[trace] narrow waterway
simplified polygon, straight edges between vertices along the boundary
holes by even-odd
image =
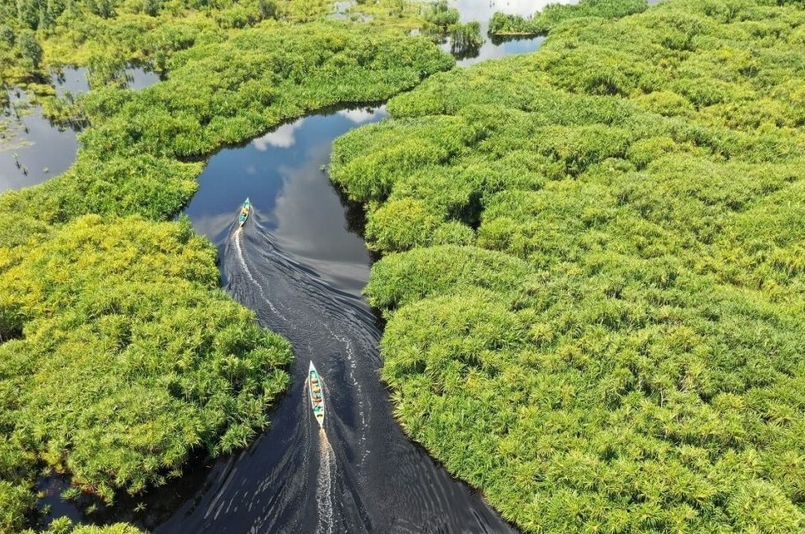
[[[368,280],[369,256],[364,244],[350,225],[350,210],[344,207],[321,167],[329,161],[332,140],[359,124],[384,118],[384,110],[368,108],[311,116],[284,126],[242,148],[227,150],[213,157],[201,178],[201,188],[186,211],[198,231],[207,235],[220,247],[223,284],[236,300],[257,311],[260,324],[288,338],[294,346],[293,386],[271,417],[271,429],[237,459],[222,460],[209,472],[208,483],[168,520],[156,528],[156,532],[316,532],[326,533],[395,532],[507,532],[509,528],[468,486],[454,480],[420,448],[408,440],[394,420],[388,394],[378,377],[380,328],[359,293]],[[323,377],[327,406],[324,432],[319,430],[305,393],[306,370],[311,359]],[[255,207],[255,215],[239,230],[233,216],[247,195]]]
[[[329,160],[333,140],[355,127],[386,117],[382,107],[334,111],[310,116],[282,126],[243,147],[224,150],[212,158],[200,179],[200,187],[186,211],[197,231],[208,236],[220,248],[222,284],[235,299],[257,312],[260,324],[288,338],[295,349],[292,390],[271,416],[271,428],[237,458],[220,459],[209,471],[202,486],[190,496],[187,485],[178,487],[172,500],[185,503],[165,521],[163,514],[146,514],[146,525],[159,532],[451,533],[514,532],[475,491],[452,477],[404,434],[394,419],[389,395],[379,379],[381,329],[360,294],[369,279],[370,256],[360,235],[361,209],[344,205],[323,170]],[[481,49],[458,60],[459,66],[516,53],[533,52],[542,42],[542,38],[492,42],[487,36]],[[491,13],[498,9],[526,15],[542,7],[545,2],[509,2],[505,6],[461,0],[462,20],[483,20],[483,33]],[[312,414],[305,390],[308,365],[312,360],[323,378],[327,407],[324,430],[320,430]],[[250,197],[256,213],[240,230],[234,216],[245,198]]]

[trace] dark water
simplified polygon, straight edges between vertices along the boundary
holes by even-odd
[[[0,139],[0,193],[9,190],[15,190],[38,184],[69,169],[75,159],[78,147],[77,134],[80,130],[80,125],[66,127],[51,123],[47,118],[43,117],[40,106],[31,106],[17,118],[12,109],[0,110],[6,117],[2,120],[11,126],[10,131],[6,130],[7,139]],[[53,73],[51,79],[58,96],[63,97],[68,92],[76,96],[89,90],[85,67],[77,68],[67,67],[59,73]],[[130,89],[140,89],[159,81],[158,75],[138,67],[129,67],[124,72]],[[11,91],[9,95],[13,106],[28,107],[28,96],[23,92]]]
[[[7,140],[0,140],[0,193],[9,190],[15,190],[38,184],[53,176],[60,174],[68,169],[75,159],[78,144],[76,130],[51,124],[49,120],[43,117],[40,106],[34,106],[12,123],[12,137]],[[24,94],[19,98],[14,96],[12,102],[23,103],[28,101]]]
[[[56,90],[58,96],[63,97],[68,91],[74,95],[85,93],[90,90],[88,75],[88,71],[86,67],[65,67],[55,71],[51,75],[51,82]],[[160,75],[143,66],[130,65],[123,70],[120,77],[124,82],[127,88],[134,90],[142,89],[160,81]]]

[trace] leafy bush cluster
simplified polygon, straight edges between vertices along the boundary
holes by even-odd
[[[166,473],[177,475],[191,448],[202,447],[214,454],[244,446],[267,421],[263,410],[289,383],[284,369],[291,359],[290,345],[281,338],[257,327],[254,315],[217,290],[218,280],[214,247],[204,239],[193,235],[189,222],[153,224],[139,218],[106,221],[94,214],[53,230],[40,245],[0,249],[0,286],[6,288],[0,298],[0,332],[18,332],[20,336],[0,344],[0,402],[5,440],[35,454],[57,470],[72,472],[74,484],[112,501],[115,487],[138,493],[148,485],[164,483]]]
[[[577,4],[549,4],[540,12],[535,13],[532,18],[525,18],[519,15],[514,15],[496,12],[490,22],[489,31],[490,35],[536,35],[545,34],[558,25],[568,20],[586,17],[618,18],[644,11],[648,6],[646,0],[582,0]]]
[[[431,3],[427,3],[422,6],[422,18],[424,22],[422,32],[436,42],[444,42],[449,35],[451,52],[455,56],[460,58],[474,55],[484,42],[480,29],[480,23],[475,21],[466,23],[459,22],[460,16],[458,8],[450,7],[446,0],[438,0]]]
[[[397,416],[411,437],[423,443],[449,470],[482,490],[494,507],[527,532],[799,533],[805,531],[805,170],[805,98],[805,13],[798,5],[780,6],[771,1],[677,0],[619,20],[582,18],[556,27],[540,51],[437,75],[388,104],[393,120],[355,130],[336,142],[330,174],[351,199],[366,205],[368,241],[386,256],[374,266],[367,296],[389,319],[382,344],[384,380],[392,387]]]
[[[265,422],[264,408],[288,383],[283,367],[291,356],[287,343],[255,326],[255,317],[219,292],[214,249],[182,222],[158,223],[174,216],[194,193],[203,158],[224,144],[240,142],[292,118],[329,105],[383,100],[420,82],[426,75],[452,67],[454,59],[423,38],[407,38],[399,31],[328,21],[303,25],[273,22],[200,43],[170,57],[170,79],[137,92],[110,85],[92,90],[83,104],[91,126],[82,134],[77,161],[69,171],[39,186],[0,195],[0,436],[0,532],[19,530],[34,499],[30,491],[39,461],[71,474],[79,488],[111,501],[117,489],[137,492],[177,475],[190,450],[198,448],[216,454],[244,445]]]
[[[284,121],[331,104],[382,100],[417,84],[425,75],[451,67],[454,60],[423,38],[402,39],[396,31],[365,32],[340,23],[315,23],[302,26],[280,25],[245,30],[226,42],[195,46],[172,59],[170,79],[137,92],[108,86],[91,92],[85,98],[85,110],[92,125],[80,138],[83,145],[75,165],[64,174],[37,187],[0,196],[0,234],[18,240],[26,236],[14,230],[22,224],[20,220],[43,222],[63,222],[83,213],[123,215],[138,214],[154,220],[172,216],[195,193],[195,176],[202,171],[202,164],[187,161],[209,154],[218,147],[248,139]]]
[[[460,15],[457,8],[451,8],[446,0],[438,0],[423,8],[423,17],[425,21],[444,30],[453,25],[458,24]]]
[[[483,36],[482,36],[479,22],[474,21],[472,22],[455,24],[449,27],[449,32],[451,49],[451,53],[457,57],[473,57],[484,42]]]
[[[53,521],[46,530],[40,532],[43,534],[144,534],[140,530],[128,524],[120,523],[102,527],[90,525],[77,525],[66,518],[60,518]],[[33,530],[26,530],[23,534],[33,534]]]

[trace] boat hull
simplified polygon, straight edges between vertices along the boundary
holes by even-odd
[[[310,362],[308,378],[308,391],[312,409],[314,416],[320,427],[324,426],[325,407],[323,385],[321,378],[312,362]]]
[[[239,222],[239,226],[241,227],[245,224],[249,217],[251,213],[251,207],[250,200],[247,198],[243,204],[238,218]]]

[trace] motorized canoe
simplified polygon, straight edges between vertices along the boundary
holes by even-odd
[[[239,226],[242,227],[248,219],[250,215],[251,211],[251,205],[248,197],[243,204],[238,218],[239,220]]]
[[[321,379],[312,361],[311,361],[309,366],[308,389],[313,413],[321,428],[323,428],[324,420],[324,412],[325,408],[323,386]]]

